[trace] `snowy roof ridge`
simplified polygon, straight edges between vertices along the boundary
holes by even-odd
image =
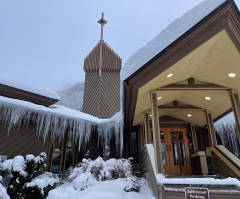
[[[227,0],[205,0],[194,7],[188,11],[179,18],[178,18],[171,23],[164,29],[153,39],[134,53],[127,61],[124,66],[122,70],[122,80],[126,79],[159,53],[172,43],[182,36],[185,33],[195,25],[198,23],[218,7],[223,4]]]
[[[49,107],[47,107],[29,102],[0,96],[0,121],[8,127],[8,132],[15,126],[19,127],[21,125],[28,125],[30,121],[36,126],[36,135],[41,136],[45,139],[49,135],[52,139],[56,136],[63,139],[65,133],[67,130],[72,134],[76,142],[79,138],[79,144],[84,139],[85,143],[90,139],[93,129],[97,127],[99,136],[101,141],[105,144],[110,143],[109,140],[114,137],[117,147],[122,151],[123,142],[122,140],[123,134],[122,136],[123,121],[121,112],[116,113],[112,118],[108,119],[100,119],[82,112],[77,111],[69,108],[57,105],[53,105]]]
[[[30,84],[26,82],[21,81],[8,78],[7,78],[0,76],[0,84],[3,85],[17,89],[28,92],[42,96],[53,99],[60,100],[60,97],[56,91],[44,87],[31,84]]]

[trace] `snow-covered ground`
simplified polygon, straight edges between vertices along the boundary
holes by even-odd
[[[59,187],[49,192],[47,199],[69,199],[67,198],[76,199],[80,198],[83,199],[135,199],[153,199],[155,198],[152,193],[149,187],[146,185],[140,188],[140,192],[139,193],[135,192],[126,192],[123,190],[125,185],[125,179],[119,178],[119,179],[100,182],[97,184],[89,188],[82,191],[78,190],[76,190],[71,186],[66,185],[62,186]]]

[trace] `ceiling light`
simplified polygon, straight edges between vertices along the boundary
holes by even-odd
[[[234,73],[229,73],[228,76],[232,78],[237,76],[236,75],[235,73]]]
[[[206,100],[211,100],[211,98],[209,97],[205,97]]]
[[[167,77],[169,77],[173,76],[173,74],[168,74]]]
[[[152,115],[149,116],[152,117]]]
[[[159,100],[163,97],[158,97],[157,99]]]
[[[193,115],[189,114],[186,116],[190,117]]]

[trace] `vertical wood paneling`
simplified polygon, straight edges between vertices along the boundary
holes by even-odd
[[[8,135],[7,131],[9,131],[4,126],[0,125],[0,154],[3,155],[7,155],[9,159],[13,158],[18,155],[21,155],[25,157],[25,156],[29,154],[33,154],[34,156],[38,156],[41,152],[45,152],[47,155],[48,160],[50,158],[51,142],[49,138],[46,138],[45,144],[42,137],[37,137],[36,134],[36,130],[34,126],[30,124],[29,123],[28,127],[22,126],[18,129],[19,128],[13,128]],[[47,159],[47,163],[49,162]]]

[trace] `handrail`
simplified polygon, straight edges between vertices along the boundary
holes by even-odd
[[[146,154],[147,161],[146,159],[147,167],[147,171],[145,171],[149,173],[149,177],[151,178],[149,178],[152,188],[151,186],[152,190],[152,191],[155,197],[158,198],[158,185],[156,176],[154,167],[155,167],[154,163],[153,165],[151,159],[149,155],[149,152],[146,146],[147,145],[145,145],[142,150],[141,152],[141,156],[144,156]]]
[[[215,153],[223,162],[227,164],[229,168],[233,170],[236,174],[237,175],[240,177],[240,171],[238,167],[236,166],[234,165],[236,165],[235,161],[238,161],[239,162],[240,161],[236,156],[236,160],[235,158],[227,156],[226,152],[232,153],[230,152],[224,147],[220,145],[215,145],[217,146],[212,146],[208,148],[208,151],[211,152]],[[234,162],[234,158],[235,160]]]

